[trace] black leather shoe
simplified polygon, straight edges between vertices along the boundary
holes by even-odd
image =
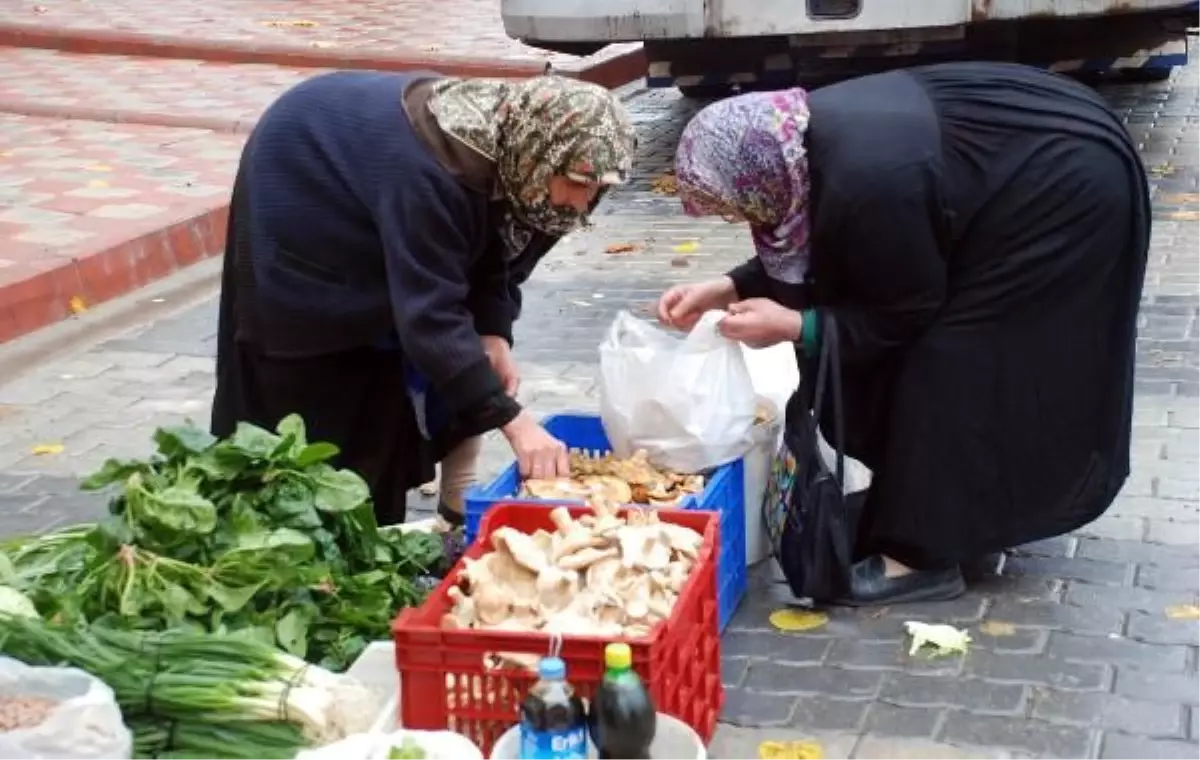
[[[898,604],[928,601],[942,601],[956,598],[965,592],[966,586],[960,570],[956,567],[944,570],[915,571],[903,576],[886,577],[883,557],[873,556],[856,563],[852,568],[849,594],[837,603],[848,606],[864,606]]]

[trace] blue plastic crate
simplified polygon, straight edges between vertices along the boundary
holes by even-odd
[[[717,571],[719,622],[722,631],[733,615],[746,592],[744,474],[744,463],[740,460],[723,466],[708,474],[705,490],[699,494],[691,495],[678,507],[687,510],[715,511],[720,513],[720,547]],[[489,483],[468,489],[465,501],[465,536],[468,543],[474,542],[483,515],[496,503],[550,504],[543,500],[516,498],[520,485],[519,470],[514,462]],[[589,415],[562,414],[548,417],[543,421],[543,427],[570,448],[601,452],[611,451],[611,447],[599,416]]]

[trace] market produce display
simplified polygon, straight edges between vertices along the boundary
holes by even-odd
[[[522,631],[615,638],[646,636],[654,625],[668,617],[698,557],[703,537],[689,528],[660,521],[655,510],[629,509],[622,518],[614,507],[593,502],[591,514],[574,520],[567,509],[559,507],[549,513],[556,530],[526,534],[506,525],[491,533],[492,551],[477,559],[465,559],[456,585],[449,590],[455,606],[442,620],[443,627]],[[535,668],[536,656],[498,655],[503,663]]]
[[[701,492],[706,484],[703,475],[687,475],[656,467],[649,462],[646,451],[637,451],[631,458],[621,459],[609,453],[602,454],[577,450],[570,453],[571,477],[555,479],[527,479],[522,484],[520,496],[547,500],[598,501],[621,504],[641,504],[659,507],[676,506],[690,495]]]
[[[359,655],[369,641],[389,638],[389,626],[398,609],[420,603],[427,592],[415,580],[432,572],[444,561],[442,537],[377,526],[366,483],[355,473],[328,464],[338,451],[333,444],[308,441],[302,419],[291,415],[272,432],[244,423],[228,439],[218,440],[195,426],[164,428],[153,434],[158,453],[143,461],[109,461],[83,484],[86,489],[115,488],[109,517],[96,524],[76,526],[52,534],[0,542],[0,583],[27,595],[40,615],[55,622],[90,623],[108,628],[228,634],[274,646],[332,671],[341,671]],[[0,609],[21,603],[0,592]]]
[[[0,650],[30,665],[65,665],[83,670],[103,680],[114,693],[125,723],[134,733],[134,757],[291,758],[303,747],[327,743],[367,729],[379,708],[377,695],[347,678],[323,670],[265,644],[242,638],[177,632],[145,633],[118,630],[101,626],[57,625],[35,618],[0,613]],[[6,714],[37,712],[37,699],[9,699]]]

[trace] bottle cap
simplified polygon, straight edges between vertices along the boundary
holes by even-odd
[[[605,664],[608,669],[622,670],[631,668],[632,663],[632,652],[630,646],[624,643],[609,643],[605,649]]]
[[[538,671],[539,677],[543,679],[554,680],[561,680],[565,678],[566,670],[565,662],[560,657],[544,657],[539,661]]]

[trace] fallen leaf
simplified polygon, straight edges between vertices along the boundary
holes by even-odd
[[[812,630],[823,626],[830,620],[825,613],[804,610],[790,609],[780,609],[771,613],[768,620],[776,629],[786,632],[798,632]]]
[[[1192,210],[1188,211],[1179,211],[1168,213],[1166,217],[1168,220],[1181,221],[1196,221],[1200,220],[1200,212]]]
[[[652,192],[661,195],[668,195],[675,196],[678,192],[677,179],[673,173],[668,172],[652,180],[651,185]]]
[[[53,444],[38,444],[32,447],[31,452],[35,456],[56,455],[62,453],[64,449],[64,445],[55,443]]]
[[[608,254],[625,254],[634,252],[638,250],[639,246],[633,243],[614,243],[605,247],[604,251]]]
[[[1170,606],[1166,608],[1166,615],[1169,619],[1176,620],[1193,620],[1200,619],[1200,606],[1193,604],[1182,604]]]
[[[68,307],[72,314],[79,314],[85,312],[88,308],[86,303],[81,296],[74,296],[69,299]]]
[[[790,741],[786,742],[774,741],[764,741],[759,744],[759,760],[823,760],[823,749],[819,743],[813,742]]]
[[[306,19],[274,19],[263,22],[265,26],[280,28],[286,27],[303,28],[314,28],[319,26],[318,22]]]
[[[1165,194],[1157,198],[1157,200],[1166,203],[1184,205],[1194,205],[1200,202],[1200,195],[1192,193],[1175,193],[1171,194]]]
[[[698,242],[694,241],[688,241],[675,245],[672,250],[677,253],[693,253],[698,250],[699,246]]]
[[[1016,631],[1015,626],[1011,623],[1000,621],[993,621],[989,620],[982,623],[979,629],[982,634],[994,637],[1003,637],[1015,635]]]
[[[965,654],[971,639],[966,631],[944,624],[932,624],[916,621],[906,621],[903,626],[912,638],[909,655],[914,656],[925,647],[929,647],[929,656],[943,656],[955,654]]]
[[[103,164],[94,164],[84,168],[86,171],[95,172],[111,172],[113,167]]]
[[[106,188],[110,186],[109,182],[102,180],[92,180],[88,182],[88,187],[95,188]]]

